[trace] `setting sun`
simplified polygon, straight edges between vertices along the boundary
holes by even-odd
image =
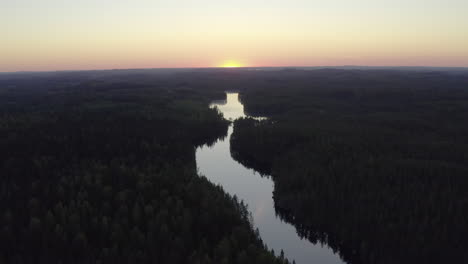
[[[235,61],[227,61],[223,63],[220,67],[229,68],[245,67],[240,63]]]

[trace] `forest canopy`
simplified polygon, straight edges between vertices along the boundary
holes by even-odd
[[[468,127],[466,120],[468,113],[468,73],[340,70],[289,71],[262,82],[268,83],[243,90],[241,98],[248,113],[271,116],[268,121],[241,119],[235,122],[231,143],[231,154],[240,162],[272,177],[275,182],[274,200],[279,215],[296,226],[298,232],[313,242],[324,242],[339,251],[343,259],[350,263],[422,263],[467,262],[468,232],[468,164]]]
[[[0,217],[0,263],[289,263],[283,258],[278,258],[264,246],[257,233],[253,230],[248,211],[244,204],[197,174],[195,160],[195,147],[211,143],[227,133],[228,124],[216,110],[206,107],[211,100],[224,98],[224,92],[209,88],[195,89],[175,73],[111,71],[103,72],[56,73],[7,75],[0,78],[0,204],[2,209]]]

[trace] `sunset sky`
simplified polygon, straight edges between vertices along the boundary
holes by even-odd
[[[182,67],[257,66],[323,66],[346,65],[395,66],[468,66],[468,0],[263,0],[236,0],[232,1],[212,0],[60,0],[2,0],[0,7],[0,71],[96,69]]]

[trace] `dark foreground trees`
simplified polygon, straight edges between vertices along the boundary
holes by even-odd
[[[275,182],[274,198],[279,216],[296,225],[299,233],[314,242],[325,242],[338,251],[350,263],[468,263],[468,143],[467,138],[468,126],[465,120],[468,115],[468,74],[367,71],[322,71],[321,75],[316,72],[309,73],[315,80],[299,83],[297,76],[290,79],[285,74],[281,85],[246,90],[241,98],[250,112],[272,115],[270,120],[261,122],[247,119],[236,120],[231,140],[231,152],[237,160],[264,173],[271,174]],[[301,77],[308,78],[307,72]]]
[[[122,78],[131,78],[125,75],[118,75],[104,81],[86,81],[90,76],[74,76],[64,73],[58,76],[32,79],[8,80],[1,82],[0,115],[0,236],[0,263],[287,263],[266,250],[257,234],[252,230],[247,210],[241,202],[225,194],[220,187],[215,187],[204,178],[197,175],[194,156],[196,146],[213,141],[227,131],[227,124],[217,112],[206,107],[206,102],[217,94],[209,91],[178,91],[178,85],[165,79],[158,82],[141,80],[135,83],[122,82]],[[163,88],[152,87],[163,82]]]

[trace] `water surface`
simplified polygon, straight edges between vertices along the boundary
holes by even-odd
[[[231,124],[226,138],[220,140],[210,147],[204,146],[197,149],[196,154],[196,159],[198,168],[200,174],[206,176],[211,182],[221,185],[225,191],[232,195],[235,195],[246,203],[252,215],[254,228],[258,228],[261,237],[269,249],[274,249],[277,254],[282,250],[290,261],[295,260],[297,264],[315,263],[322,264],[339,264],[344,262],[327,245],[314,244],[298,235],[294,226],[281,220],[280,218],[276,216],[272,195],[274,187],[274,182],[268,177],[262,177],[253,170],[245,167],[233,159],[230,152],[230,137],[233,131],[233,127]],[[234,120],[241,117],[245,117],[243,105],[238,101],[238,93],[227,93],[227,100],[214,103],[210,107],[216,107],[223,113],[224,118]]]

